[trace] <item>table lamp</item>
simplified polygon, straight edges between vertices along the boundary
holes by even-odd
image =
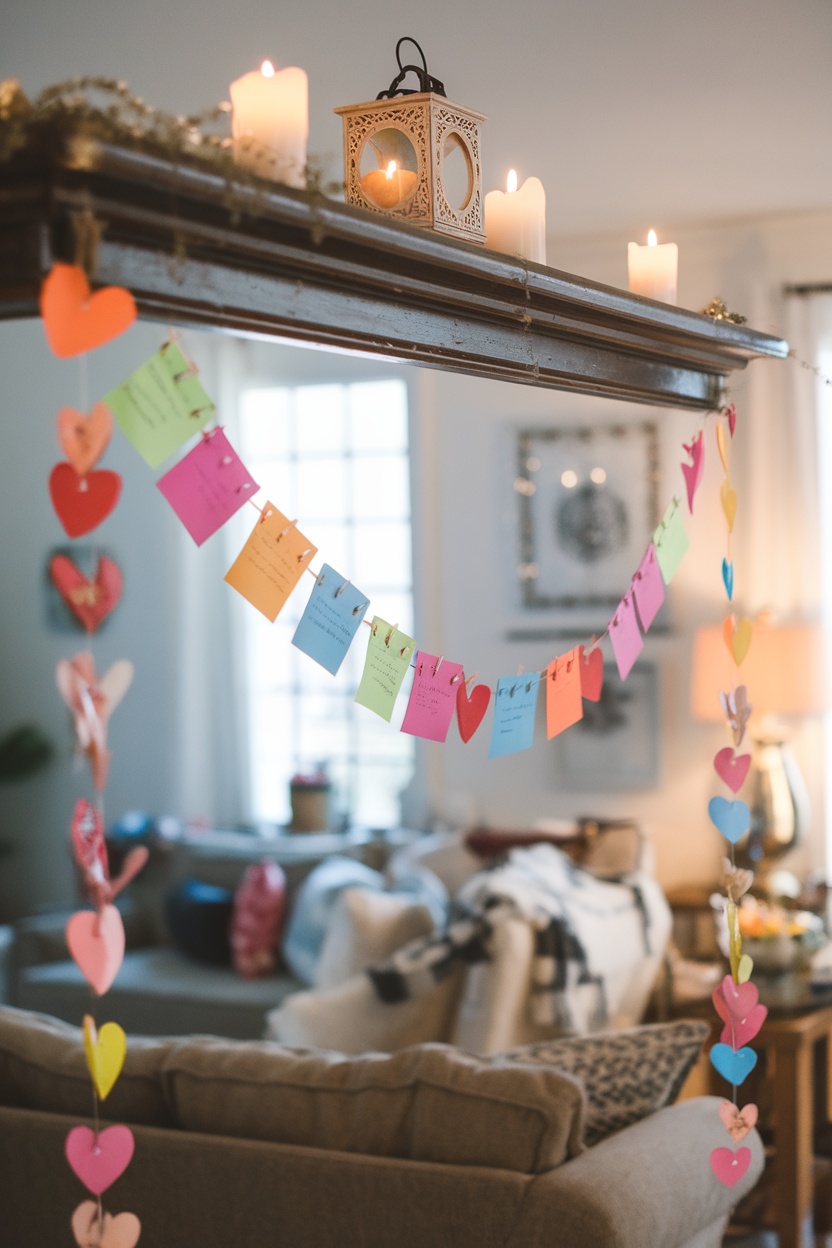
[[[737,674],[727,650],[720,626],[703,628],[695,635],[692,671],[692,713],[697,720],[725,722],[719,694],[743,683],[753,711],[747,728],[752,747],[752,761],[749,777],[740,796],[747,800],[751,811],[750,831],[737,843],[737,863],[755,870],[758,891],[768,891],[766,883],[775,861],[795,847],[802,838],[811,816],[806,785],[787,743],[788,732],[782,720],[822,714],[828,706],[824,638],[820,626],[805,624],[775,625],[762,615],[755,621],[750,648]]]

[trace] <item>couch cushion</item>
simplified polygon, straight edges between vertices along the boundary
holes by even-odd
[[[635,1028],[581,1037],[557,1039],[521,1047],[503,1055],[506,1062],[540,1063],[571,1074],[582,1082],[586,1096],[584,1141],[592,1145],[653,1112],[674,1102],[687,1075],[693,1066],[709,1033],[709,1026],[705,1021],[681,1020],[670,1023],[647,1025]]]
[[[384,961],[409,941],[432,933],[434,925],[430,910],[409,896],[350,886],[341,892],[333,908],[315,971],[315,986],[320,989],[330,988],[343,983],[378,962]]]
[[[572,1077],[545,1065],[523,1066],[495,1059],[485,1062],[449,1046],[429,1043],[392,1054],[369,1053],[355,1058],[321,1050],[288,1049],[269,1043],[223,1042],[208,1036],[178,1045],[167,1057],[163,1075],[170,1106],[178,1125],[192,1131],[423,1161],[494,1167],[531,1174],[549,1170],[581,1150],[583,1096],[579,1084]]]
[[[4,1006],[0,1008],[0,1102],[10,1106],[88,1116],[93,1109],[92,1084],[84,1053],[81,1029],[46,1015]],[[100,1107],[102,1117],[136,1124],[166,1126],[172,1121],[164,1096],[160,1074],[172,1041],[130,1036],[128,1040],[125,1064],[114,1087]]]

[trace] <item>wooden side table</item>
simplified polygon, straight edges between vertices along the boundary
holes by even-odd
[[[771,1012],[751,1047],[766,1054],[765,1078],[770,1087],[776,1160],[773,1189],[774,1213],[780,1248],[813,1248],[812,1204],[813,1198],[813,1143],[815,1124],[814,1051],[817,1044],[825,1045],[826,1079],[826,1102],[822,1107],[826,1122],[832,1121],[832,998],[825,996],[825,1004],[806,1003],[805,1007],[779,1013]],[[709,1001],[687,1003],[676,1011],[678,1016],[706,1017],[712,1024],[711,1044],[718,1040],[722,1025]],[[730,1096],[730,1090],[708,1061],[710,1091],[717,1095]],[[740,1087],[739,1104],[744,1099]]]

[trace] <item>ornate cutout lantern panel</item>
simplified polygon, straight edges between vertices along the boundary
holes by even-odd
[[[396,56],[400,71],[387,90],[380,93],[375,101],[334,109],[343,119],[346,202],[406,220],[410,223],[473,242],[484,244],[483,209],[479,127],[485,116],[447,100],[443,84],[429,75],[422,51],[416,41],[405,37],[397,43]],[[401,64],[400,49],[404,42],[415,43],[423,65]],[[419,82],[419,91],[400,86],[408,73],[415,73]]]

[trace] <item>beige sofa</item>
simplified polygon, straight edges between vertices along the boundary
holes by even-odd
[[[710,1173],[709,1152],[727,1143],[713,1097],[673,1104],[587,1149],[583,1145],[584,1093],[577,1080],[549,1066],[505,1058],[480,1059],[445,1045],[420,1045],[393,1055],[367,1054],[360,1057],[193,1036],[185,1039],[131,1039],[124,1070],[102,1109],[106,1120],[131,1123],[136,1143],[133,1161],[102,1199],[108,1213],[134,1212],[143,1222],[141,1245],[169,1248],[327,1248],[536,1248],[718,1248],[729,1209],[753,1186],[762,1171],[763,1151],[755,1131],[744,1142],[753,1155],[746,1175],[729,1190]],[[91,1100],[79,1029],[44,1016],[0,1008],[0,1222],[3,1242],[21,1248],[70,1243],[69,1218],[87,1194],[63,1158],[64,1140],[71,1127],[84,1120]]]

